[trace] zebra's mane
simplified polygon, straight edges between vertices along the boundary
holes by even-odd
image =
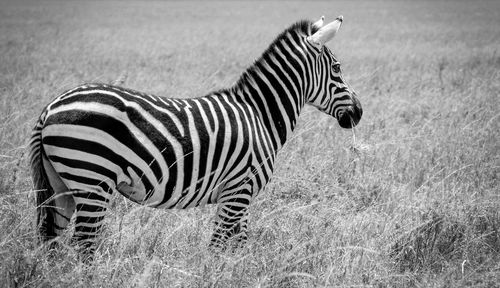
[[[282,40],[287,37],[289,33],[293,35],[294,34],[310,35],[316,32],[319,29],[313,26],[312,27],[313,22],[308,20],[302,20],[293,24],[279,34],[258,59],[255,60],[253,64],[246,69],[242,74],[239,79],[236,83],[232,88],[237,90],[243,87],[258,71],[260,64],[266,60],[270,55],[274,53],[274,47]]]

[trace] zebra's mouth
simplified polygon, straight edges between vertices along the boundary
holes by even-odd
[[[352,96],[354,102],[352,106],[339,113],[338,118],[337,118],[340,126],[347,129],[355,127],[360,121],[363,113],[361,105],[359,101],[356,97]]]

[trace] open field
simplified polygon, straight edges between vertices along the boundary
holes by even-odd
[[[0,287],[428,287],[500,287],[500,1],[362,1],[313,2],[278,2],[56,1],[3,1],[0,5]],[[194,97],[231,84],[285,27],[302,18],[315,19],[325,14],[328,21],[343,13],[344,25],[330,46],[340,59],[346,78],[358,93],[365,112],[356,132],[340,129],[335,120],[310,107],[304,111],[295,134],[279,155],[275,176],[250,209],[250,239],[248,245],[234,254],[212,254],[207,248],[212,230],[215,206],[186,210],[156,210],[137,206],[117,195],[106,220],[106,228],[93,266],[82,265],[69,245],[50,257],[45,249],[38,247],[34,224],[35,212],[26,149],[30,131],[45,104],[61,92],[84,82],[110,82],[127,73],[124,86],[168,97]]]

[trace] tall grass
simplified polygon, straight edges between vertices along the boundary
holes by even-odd
[[[425,1],[291,2],[122,2],[104,1],[88,2],[35,1],[3,3],[0,12],[0,256],[0,283],[7,287],[307,287],[328,286],[391,287],[498,287],[500,280],[500,201],[499,197],[500,105],[499,4],[494,1]],[[117,195],[112,205],[93,265],[83,265],[69,243],[70,230],[61,240],[61,249],[50,254],[36,242],[33,197],[25,148],[32,125],[45,104],[63,90],[83,82],[116,80],[125,73],[127,87],[173,97],[192,97],[231,84],[285,26],[301,18],[334,17],[343,13],[345,22],[332,48],[342,61],[345,75],[360,96],[365,115],[355,132],[340,129],[333,119],[309,107],[304,111],[295,134],[279,155],[275,176],[250,209],[250,240],[247,246],[233,254],[215,254],[207,251],[215,207],[186,210],[155,210],[137,206]]]

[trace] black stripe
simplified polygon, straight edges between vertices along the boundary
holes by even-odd
[[[73,196],[78,198],[82,198],[90,200],[95,200],[105,202],[109,202],[109,200],[108,199],[104,197],[99,195],[98,193],[94,192],[81,191],[73,190]]]
[[[98,227],[94,227],[78,226],[75,227],[75,234],[78,232],[89,233],[93,233],[97,234],[99,231],[101,227],[100,224]],[[98,235],[78,235],[78,240],[81,240],[94,238]]]
[[[65,172],[61,173],[58,175],[62,178],[73,181],[91,186],[97,186],[101,187],[103,191],[111,194],[113,190],[110,188],[106,182],[103,182],[107,179],[95,179],[77,175],[72,174]],[[79,192],[74,193],[77,197],[80,195]],[[96,193],[90,193],[88,194],[95,195],[99,195]]]
[[[101,206],[91,205],[83,203],[78,203],[80,204],[76,204],[76,211],[94,212],[101,212],[106,210],[107,209]]]
[[[54,155],[49,155],[48,158],[53,162],[57,162],[69,167],[91,171],[102,175],[106,178],[113,180],[113,182],[117,183],[117,174],[112,171],[102,166],[89,162],[80,160],[72,159],[61,157]]]
[[[104,216],[93,217],[91,216],[77,216],[75,220],[76,222],[74,223],[87,223],[94,224],[100,222],[104,219]]]
[[[345,95],[345,96],[334,98],[332,102],[332,105],[335,105],[335,103],[341,101],[345,100],[349,100],[351,99],[349,95]],[[350,106],[353,104],[345,104],[342,106]]]

